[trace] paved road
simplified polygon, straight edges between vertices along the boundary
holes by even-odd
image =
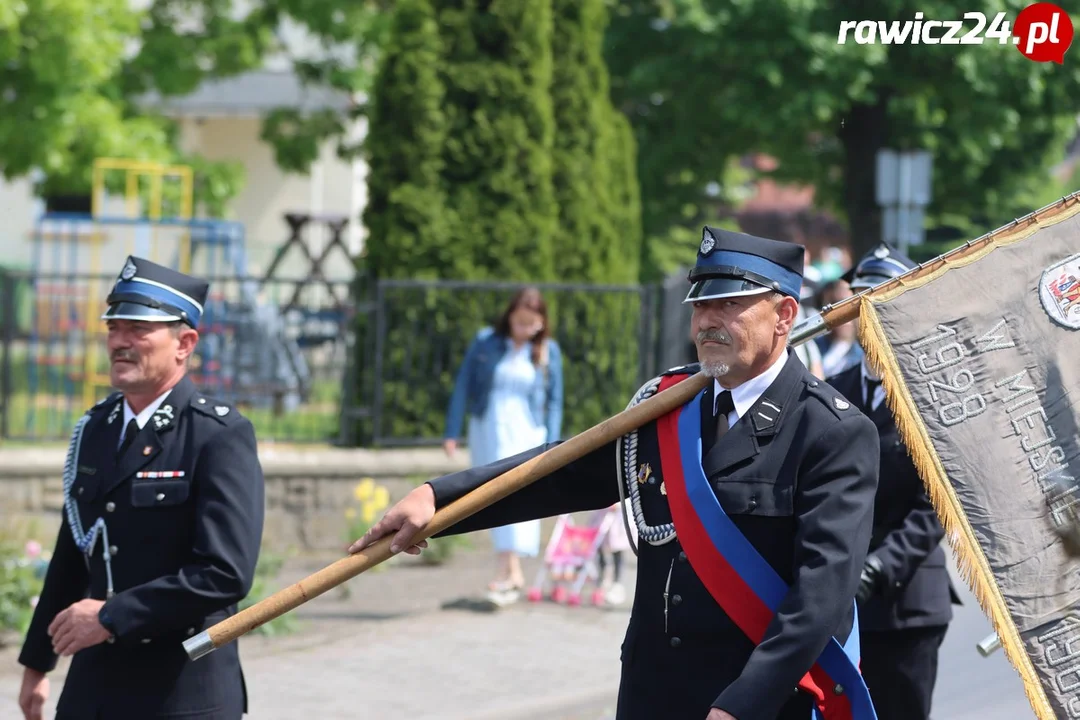
[[[414,720],[608,720],[613,716],[618,650],[627,617],[626,611],[523,605],[492,614],[426,607],[397,617],[386,611],[387,598],[371,595],[371,612],[344,611],[342,602],[328,596],[310,602],[304,632],[283,638],[248,637],[240,640],[252,698],[251,720],[291,720],[307,717],[323,720],[358,720],[393,717]],[[973,646],[989,632],[989,626],[963,582],[958,583],[965,601],[944,643],[934,714],[934,720],[1019,720],[1032,717],[1018,677],[1000,653],[984,660]],[[0,657],[6,668],[0,668],[0,718],[16,718],[17,675],[13,671],[10,651]],[[405,579],[431,587],[431,574]],[[364,576],[356,588],[367,588],[382,581]]]

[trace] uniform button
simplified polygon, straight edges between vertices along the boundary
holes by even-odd
[[[678,605],[680,604],[682,600],[681,595],[675,594],[672,598],[672,604],[674,605]]]
[[[748,505],[748,509],[752,511],[758,506],[758,501],[757,503],[756,497],[752,496],[749,501]]]
[[[681,640],[678,636],[670,638],[670,645],[674,648],[678,648],[681,644]]]
[[[165,499],[165,494],[163,493],[157,493],[156,495],[156,499],[157,501],[161,501]]]
[[[838,696],[843,694],[843,686],[839,684],[837,684],[833,689],[834,694]]]
[[[115,556],[118,552],[118,547],[114,545],[110,545],[109,550],[110,554]]]
[[[143,638],[141,641],[142,644],[149,644],[151,641],[151,639],[149,638]]]
[[[810,387],[816,387],[818,386],[818,382],[816,381],[811,381],[809,384]]]
[[[84,487],[80,486],[77,491],[79,495],[82,495],[84,492]]]
[[[650,476],[648,480],[648,484],[654,485],[656,484],[656,480],[655,476]]]
[[[685,562],[687,561],[687,557],[684,551],[680,551],[678,558],[680,562]]]
[[[190,636],[194,635],[195,629],[192,627],[187,629],[186,633],[189,637]]]
[[[206,403],[206,399],[204,398],[199,398],[198,402],[200,403],[198,404],[204,404]]]
[[[105,508],[107,512],[113,512],[115,509],[115,503],[111,501],[107,502]]]

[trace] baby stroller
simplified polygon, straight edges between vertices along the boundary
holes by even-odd
[[[605,602],[601,584],[601,575],[598,559],[605,540],[616,522],[621,521],[616,511],[609,508],[590,513],[583,524],[575,524],[572,516],[568,514],[559,516],[545,551],[543,564],[527,594],[529,602],[538,602],[545,598],[545,590],[551,589],[548,597],[554,602],[577,606],[581,605],[583,589],[590,580],[594,587],[590,597],[593,605],[601,605]]]

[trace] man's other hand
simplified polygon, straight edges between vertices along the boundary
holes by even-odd
[[[27,667],[24,671],[19,697],[19,706],[22,711],[24,720],[44,720],[44,706],[47,700],[49,691],[49,681],[45,673]]]

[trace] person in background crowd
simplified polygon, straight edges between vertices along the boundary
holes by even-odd
[[[821,274],[817,268],[808,265],[805,269],[800,295],[798,312],[796,318],[796,327],[806,319],[817,313],[814,300],[820,288]],[[815,342],[806,342],[794,347],[795,354],[815,377],[821,379],[825,378],[824,368],[820,351]]]
[[[823,371],[826,377],[830,377],[858,364],[864,355],[856,337],[856,326],[852,321],[833,328],[828,334],[818,337],[815,341],[821,354]],[[847,282],[842,279],[838,279],[825,284],[822,288],[818,300],[818,307],[822,308],[828,305],[837,303],[854,295]]]
[[[478,466],[489,464],[544,443],[560,440],[563,411],[563,377],[561,348],[552,337],[545,301],[537,288],[528,287],[515,294],[496,323],[479,331],[470,345],[458,373],[446,417],[444,448],[448,456],[454,456],[465,418],[468,413],[468,443],[471,465]],[[540,551],[540,520],[528,520],[492,529],[491,535],[497,556],[496,576],[488,587],[491,601],[502,604],[516,600],[525,584],[520,557],[536,557]]]
[[[873,532],[858,591],[862,671],[880,720],[929,720],[938,666],[938,654],[952,616],[952,604],[961,602],[950,580],[942,541],[945,534],[887,404],[881,380],[865,359],[827,381],[876,423],[880,441],[880,480],[875,502]],[[914,268],[917,264],[892,248],[882,245],[868,253],[844,276],[853,291],[864,291]]]
[[[629,523],[625,522],[626,514],[631,512],[628,501],[611,506],[610,511],[615,514],[614,522],[604,542],[599,558],[599,567],[602,578],[602,586],[605,602],[610,605],[620,605],[626,601],[626,591],[622,581],[622,573],[626,551],[634,549],[632,543],[636,541],[636,533],[633,540],[627,532],[634,533],[634,527],[632,517]],[[609,577],[604,576],[609,555],[612,569]]]

